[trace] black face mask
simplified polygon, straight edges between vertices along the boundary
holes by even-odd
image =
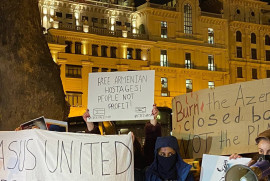
[[[266,155],[260,154],[259,155],[258,161],[266,160],[270,162],[270,155]]]
[[[169,157],[164,157],[159,155],[157,156],[158,164],[158,172],[162,179],[177,179],[177,171],[176,166],[177,158],[177,154],[175,154]]]

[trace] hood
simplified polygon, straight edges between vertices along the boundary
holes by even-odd
[[[155,156],[154,161],[147,170],[148,174],[153,174],[158,175],[157,170],[157,159],[158,149],[162,147],[169,147],[173,148],[176,152],[178,160],[176,164],[178,176],[178,181],[184,181],[186,178],[192,166],[184,162],[180,155],[180,153],[177,139],[173,136],[167,136],[165,137],[158,137],[156,141],[155,148]]]

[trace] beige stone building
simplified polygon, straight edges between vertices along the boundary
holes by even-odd
[[[70,117],[81,116],[87,107],[88,73],[95,72],[129,71],[140,70],[155,70],[155,101],[158,107],[171,108],[171,100],[175,96],[189,92],[239,82],[270,77],[270,7],[267,3],[256,0],[206,0],[202,2],[198,0],[175,0],[163,5],[146,2],[141,6],[133,7],[133,1],[113,0],[40,0],[39,4],[42,23],[54,61],[61,66],[61,77],[66,95],[71,107]]]

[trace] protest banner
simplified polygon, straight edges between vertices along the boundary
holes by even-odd
[[[151,111],[152,111],[154,100],[154,79],[155,75],[153,69],[148,71],[136,71],[122,72],[90,73],[89,76],[88,101],[88,107],[91,117],[87,119],[90,122],[108,121],[121,120],[139,120],[152,119]]]
[[[31,129],[33,130],[11,131],[0,132],[0,180],[5,181],[15,180],[22,181],[52,180],[63,181],[86,180],[98,180],[102,181],[121,180],[125,180],[134,181],[134,170],[133,145],[131,135],[111,135],[105,136],[89,134],[71,133],[62,132],[62,133],[37,129]]]
[[[174,97],[172,101],[173,111],[173,135],[177,137],[180,141],[180,147],[181,153],[184,158],[201,158],[203,153],[218,155],[229,155],[233,153],[244,153],[257,152],[257,147],[255,144],[255,139],[259,133],[269,128],[270,128],[270,79],[264,79],[260,80],[252,81],[217,87],[214,89],[207,89]]]
[[[228,169],[234,165],[237,164],[247,165],[251,158],[245,158],[229,159],[229,157],[227,156],[220,156],[204,154],[203,155],[201,170],[200,177],[200,181],[225,181],[225,175]]]

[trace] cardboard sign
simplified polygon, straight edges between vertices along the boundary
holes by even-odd
[[[229,155],[233,153],[244,153],[257,152],[257,147],[255,144],[255,139],[260,132],[270,128],[270,79],[263,79],[254,81],[246,82],[217,87],[214,89],[207,89],[175,97],[172,101],[173,109],[173,135],[181,140],[180,147],[181,153],[184,158],[195,158],[202,157],[203,153],[218,155]]]
[[[131,135],[112,135],[106,136],[75,133],[62,133],[37,129],[31,129],[33,130],[28,130],[4,132],[0,132],[0,180],[15,180],[26,181],[49,180],[65,181],[84,180],[100,180],[104,181],[121,180],[127,180],[134,181],[133,146]]]
[[[110,121],[117,120],[143,120],[152,118],[151,112],[153,108],[154,98],[154,70],[148,71],[140,71],[118,72],[94,73],[89,74],[88,102],[88,108],[90,112],[91,118],[88,119],[89,122]]]
[[[201,169],[200,180],[201,181],[225,181],[225,175],[227,170],[232,166],[236,164],[240,164],[247,165],[251,158],[242,158],[232,159],[230,160],[228,156],[222,156],[210,155],[204,154],[203,156]]]

